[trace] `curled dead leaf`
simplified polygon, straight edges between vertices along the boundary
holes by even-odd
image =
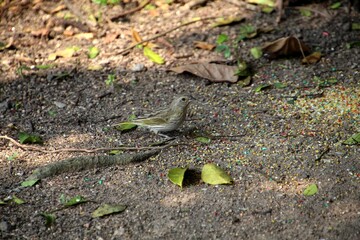
[[[302,64],[312,64],[316,63],[320,60],[322,55],[321,54],[320,52],[315,52],[311,54],[302,59]]]
[[[194,44],[195,47],[198,48],[205,50],[209,50],[209,51],[213,50],[216,46],[212,44],[206,43],[208,42],[199,41],[195,41]]]
[[[305,45],[302,41],[295,37],[289,36],[291,37],[287,37],[281,38],[272,42],[264,44],[262,47],[262,49],[265,54],[265,56],[271,59],[275,59],[275,58],[283,56],[287,56],[303,54],[310,51],[309,47]]]

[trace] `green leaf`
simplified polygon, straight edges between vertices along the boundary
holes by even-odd
[[[343,144],[348,145],[355,145],[360,144],[360,133],[357,133],[353,135],[349,138],[343,142]]]
[[[20,132],[18,137],[19,139],[19,141],[21,144],[32,143],[30,144],[35,143],[39,143],[39,144],[43,143],[43,142],[40,136],[35,135],[26,133],[24,132]]]
[[[107,80],[105,80],[106,85],[108,86],[113,84],[115,80],[115,75],[113,74],[109,74],[107,78]]]
[[[315,184],[312,184],[308,185],[305,189],[303,193],[304,196],[311,196],[317,193],[318,191],[317,185]]]
[[[228,39],[228,35],[224,34],[220,34],[217,39],[216,42],[217,44],[221,44],[227,41]]]
[[[283,83],[279,82],[275,82],[277,83],[274,83],[274,87],[278,89],[281,89],[286,88],[287,85]]]
[[[109,153],[109,155],[117,155],[123,153],[123,151],[121,150],[111,150]]]
[[[113,205],[107,204],[103,204],[92,213],[92,217],[95,218],[100,217],[114,213],[116,213],[124,211],[126,208],[126,206],[125,205],[117,204]]]
[[[236,40],[238,42],[247,38],[252,38],[256,36],[257,35],[257,31],[255,27],[249,24],[245,24],[240,27],[240,29],[239,34]]]
[[[68,207],[68,206],[72,206],[87,202],[87,200],[83,197],[79,195],[76,196],[67,201],[64,205]]]
[[[0,201],[0,205],[6,205],[6,202],[5,202],[1,200]]]
[[[143,52],[145,56],[153,62],[159,64],[164,64],[165,62],[165,61],[161,56],[154,52],[148,47],[145,46],[143,49]]]
[[[187,169],[188,168],[172,168],[174,169],[170,169],[168,173],[168,177],[171,182],[181,187],[182,189],[182,186],[184,178],[185,173]]]
[[[46,213],[41,213],[41,217],[42,215],[45,219],[45,225],[46,227],[50,227],[55,224],[55,220],[56,218],[54,214]]]
[[[120,131],[127,131],[133,129],[137,127],[137,125],[130,122],[122,122],[124,123],[120,123],[116,125],[115,124],[115,128]]]
[[[225,58],[229,58],[231,56],[231,52],[229,47],[226,45],[218,45],[215,50],[217,52],[223,53]]]
[[[207,144],[211,142],[211,139],[207,137],[199,136],[200,137],[196,137],[195,140],[199,142]]]
[[[93,59],[97,57],[100,52],[100,51],[97,47],[91,46],[93,47],[89,47],[88,52],[88,57],[91,59]]]
[[[15,203],[21,205],[19,204],[24,204],[25,202],[25,201],[19,198],[15,195],[12,196],[12,201],[15,202]]]
[[[30,179],[32,180],[28,180],[21,183],[21,186],[26,187],[30,187],[36,184],[39,180],[40,179]]]
[[[106,5],[107,4],[107,0],[92,0],[93,3],[101,5]]]
[[[254,91],[257,92],[259,92],[265,89],[270,87],[272,85],[266,84],[261,84],[257,86]]]
[[[309,17],[312,15],[311,11],[307,9],[300,9],[300,12],[302,16]]]
[[[202,169],[201,175],[201,179],[206,183],[213,185],[224,184],[231,184],[233,180],[232,179],[226,172],[214,164],[212,163],[208,164],[206,164]]]
[[[250,51],[252,55],[255,59],[257,59],[261,58],[263,53],[262,52],[261,48],[257,47],[253,47],[255,48],[251,48]]]
[[[268,14],[273,12],[274,11],[274,7],[265,6],[261,8],[261,11]]]
[[[335,3],[331,5],[330,4],[330,9],[337,9],[341,6],[341,2],[337,2]]]

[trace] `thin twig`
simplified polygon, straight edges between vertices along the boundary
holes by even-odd
[[[8,140],[14,144],[16,146],[26,151],[36,151],[44,153],[51,153],[72,152],[84,152],[88,153],[103,152],[114,150],[127,150],[131,151],[146,150],[159,150],[170,147],[174,146],[185,145],[189,145],[185,143],[170,143],[163,146],[156,146],[134,147],[123,147],[101,148],[88,149],[72,148],[65,148],[53,150],[48,150],[38,147],[34,146],[30,146],[18,143],[17,141],[10,137],[6,136],[0,136],[0,139],[4,139]]]
[[[118,54],[122,54],[130,50],[138,45],[151,41],[160,37],[164,36],[169,33],[183,27],[194,23],[211,19],[215,19],[220,17],[204,17],[206,18],[197,19],[187,22],[183,23],[180,25],[166,31],[155,35],[154,36],[147,39],[143,40],[139,42],[134,43],[128,47],[118,53]]]
[[[140,10],[153,1],[151,0],[146,1],[144,4],[138,6],[138,7],[131,9],[127,11],[122,12],[117,15],[110,18],[111,21],[113,21],[117,19],[133,13]]]

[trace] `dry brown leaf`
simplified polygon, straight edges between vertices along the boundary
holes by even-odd
[[[273,59],[282,56],[299,55],[310,51],[309,47],[306,46],[302,41],[295,37],[284,37],[272,42],[264,44],[262,48],[263,51],[268,58]]]
[[[302,63],[305,64],[312,64],[316,63],[320,60],[322,55],[321,54],[320,52],[315,52],[311,54],[302,59]]]
[[[196,48],[198,48],[211,51],[212,50],[216,47],[215,45],[207,43],[208,42],[198,41],[194,41],[194,44]]]
[[[142,41],[142,39],[138,32],[134,29],[133,28],[131,29],[132,39],[134,43],[138,43]]]
[[[140,35],[136,30],[132,28],[131,33],[133,42],[135,43],[139,43],[143,41]],[[156,45],[150,42],[145,42],[141,44],[145,46],[146,46],[152,49],[155,47],[156,47]]]
[[[117,33],[111,33],[107,34],[103,40],[104,44],[108,44],[114,41],[119,35],[119,33],[115,32]]]
[[[171,68],[170,70],[175,72],[178,73],[189,72],[197,76],[205,78],[211,81],[212,82],[227,82],[234,83],[238,81],[238,77],[239,76],[235,75],[239,67],[235,66],[231,66],[219,64],[207,63],[199,63],[197,64],[192,64]]]

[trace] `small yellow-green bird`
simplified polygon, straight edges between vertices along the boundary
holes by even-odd
[[[121,126],[127,125],[131,124],[147,128],[157,134],[160,133],[173,131],[179,128],[184,121],[186,117],[188,107],[190,102],[190,97],[184,95],[182,96],[175,97],[169,107],[158,111],[152,114],[145,118],[140,118],[126,122],[121,123],[117,125],[121,130]]]

